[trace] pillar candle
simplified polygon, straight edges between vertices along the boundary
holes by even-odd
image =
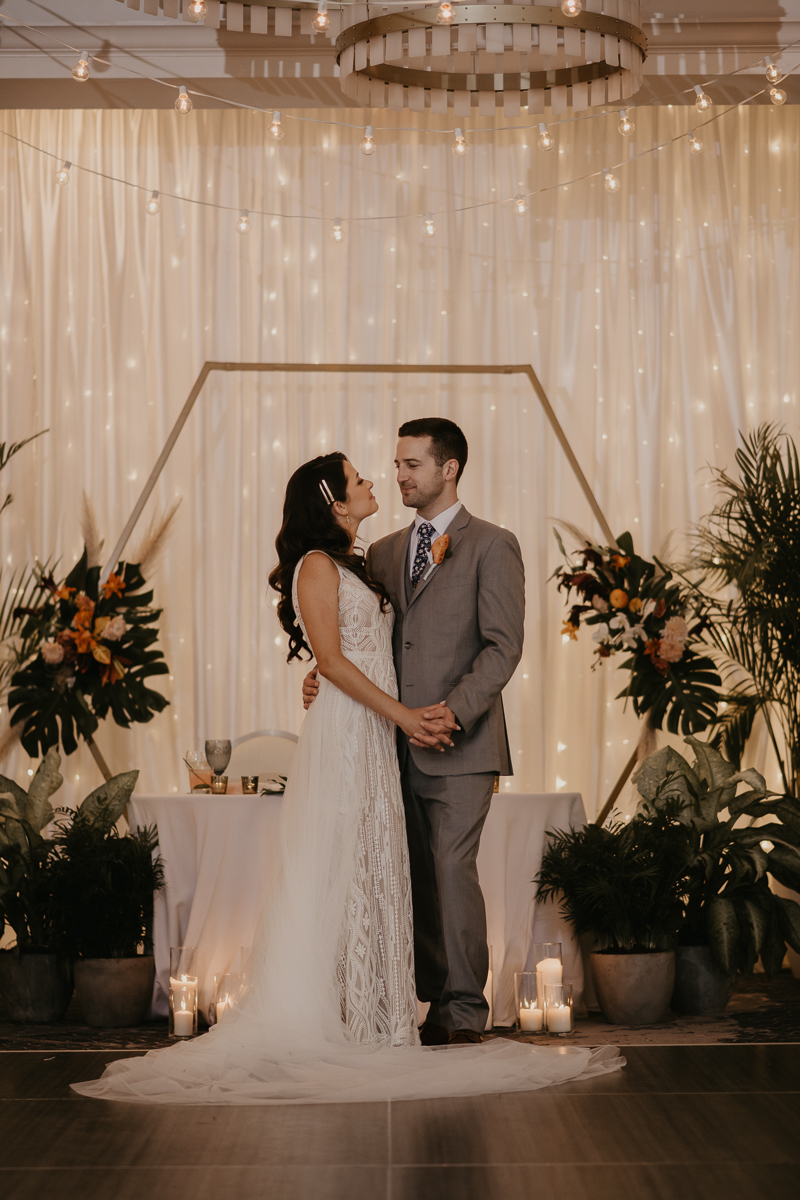
[[[572,1028],[571,1011],[569,1005],[557,1006],[548,1005],[547,1010],[547,1031],[557,1033],[570,1032]]]
[[[175,1036],[184,1037],[193,1035],[194,1031],[194,1015],[192,1011],[180,1009],[175,1011],[173,1015],[174,1031]]]
[[[520,1027],[522,1031],[532,1032],[541,1031],[543,1024],[543,1009],[536,1007],[520,1007],[519,1014]]]

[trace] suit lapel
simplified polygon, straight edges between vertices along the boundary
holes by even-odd
[[[407,610],[408,604],[407,581],[409,548],[414,525],[413,521],[403,537],[398,538],[394,553],[394,562],[393,567],[396,591],[403,613]]]
[[[449,550],[453,551],[463,537],[463,532],[470,521],[471,517],[463,505],[446,531],[450,535]],[[415,602],[426,588],[436,577],[439,573],[447,568],[448,560],[446,559],[431,572],[427,579],[421,578],[411,596],[408,607]],[[409,546],[406,542],[406,552]]]

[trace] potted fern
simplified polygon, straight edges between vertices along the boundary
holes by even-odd
[[[42,830],[55,818],[50,798],[64,782],[59,772],[60,758],[54,747],[41,762],[27,792],[13,780],[0,775],[0,934],[9,926],[15,937],[14,947],[0,952],[0,990],[12,1022],[50,1023],[63,1018],[72,995],[72,974],[69,959],[56,953],[54,932],[55,906],[52,890],[53,843],[42,835]]]
[[[591,960],[595,991],[604,1015],[610,1023],[630,1025],[654,1024],[665,1017],[673,990],[675,974],[675,947],[681,916],[681,889],[686,865],[687,843],[685,829],[675,823],[671,813],[659,813],[605,826],[590,825],[581,829],[551,832],[539,873],[537,902],[555,899],[578,937],[586,936],[595,944]]]
[[[53,841],[58,854],[52,868],[52,891],[56,911],[55,938],[61,950],[74,960],[76,996],[88,1025],[107,1027],[136,1025],[146,1017],[152,995],[155,972],[152,944],[154,896],[164,885],[163,863],[157,852],[157,834],[150,828],[120,836],[115,825],[130,799],[139,772],[134,771],[115,776],[86,798],[78,811],[59,822]]]

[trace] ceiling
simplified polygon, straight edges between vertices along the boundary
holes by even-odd
[[[159,108],[173,105],[174,92],[151,80],[180,81],[216,98],[194,101],[198,108],[220,106],[228,100],[270,108],[340,107],[354,104],[340,92],[332,43],[321,35],[302,35],[298,26],[290,38],[214,29],[141,12],[143,0],[0,0],[0,43],[0,108]],[[777,58],[779,48],[800,41],[800,0],[705,0],[643,0],[643,23],[649,46],[643,87],[636,97],[636,103],[691,102],[675,92],[738,69],[740,74],[715,86],[716,102],[735,102],[753,93],[763,76],[763,65],[746,68],[767,53]],[[79,85],[70,76],[77,55],[58,41],[108,59],[108,66],[93,62],[91,80]],[[784,71],[800,65],[800,44],[780,58]],[[784,84],[790,103],[800,103],[800,69],[797,83],[793,77]]]

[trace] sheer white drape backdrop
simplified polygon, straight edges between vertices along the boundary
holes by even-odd
[[[622,191],[608,196],[598,178],[545,192],[519,218],[510,203],[453,212],[613,165],[698,123],[694,109],[641,109],[633,139],[619,138],[614,115],[561,125],[553,153],[538,150],[535,129],[470,134],[471,151],[463,162],[450,153],[451,138],[421,135],[439,119],[402,114],[410,132],[391,132],[394,114],[374,115],[378,153],[367,159],[358,152],[359,131],[284,120],[286,139],[270,147],[265,116],[229,111],[37,111],[0,114],[0,128],[75,162],[166,192],[285,214],[252,220],[248,235],[236,233],[235,215],[164,199],[158,217],[144,215],[145,194],[75,170],[65,188],[54,184],[55,161],[2,137],[0,308],[1,437],[11,441],[48,428],[2,475],[16,499],[0,523],[3,569],[57,552],[68,567],[80,552],[79,507],[83,488],[96,505],[110,550],[204,359],[446,363],[532,362],[614,530],[630,529],[644,554],[656,553],[668,533],[682,532],[711,505],[706,463],[732,467],[737,429],[772,419],[796,432],[800,344],[798,110],[759,107],[732,113],[703,131],[704,154],[690,155],[686,141],[619,169]],[[605,666],[591,673],[591,644],[561,644],[562,600],[546,582],[558,561],[552,518],[563,517],[597,534],[585,502],[525,380],[430,376],[211,376],[145,514],[184,498],[155,585],[171,678],[163,683],[172,705],[149,725],[125,731],[107,723],[97,738],[113,770],[141,769],[140,791],[185,790],[182,754],[208,736],[234,736],[261,727],[299,728],[301,669],[290,669],[266,588],[285,481],[298,462],[340,447],[375,484],[382,510],[362,532],[372,539],[405,522],[391,471],[397,425],[412,416],[438,412],[463,424],[472,448],[462,496],[470,510],[518,532],[529,578],[525,657],[506,694],[517,791],[580,790],[590,814],[598,808],[636,743],[637,719],[614,698],[625,678]],[[100,780],[83,748],[65,766],[68,801]],[[22,779],[29,763],[18,748],[2,768]],[[429,239],[417,215],[433,211],[438,233]],[[332,220],[345,217],[345,241],[332,241]],[[300,211],[326,221],[287,219]],[[386,214],[397,220],[347,222]]]

